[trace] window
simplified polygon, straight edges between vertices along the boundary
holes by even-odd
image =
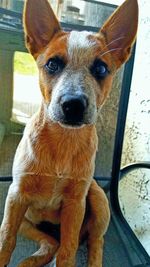
[[[12,120],[20,123],[25,124],[32,115],[37,110],[41,100],[41,96],[39,87],[38,82],[38,72],[35,61],[34,60],[30,54],[21,52],[15,52],[14,57],[14,72],[13,99]]]

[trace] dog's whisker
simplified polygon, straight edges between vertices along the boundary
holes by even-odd
[[[123,48],[113,48],[115,49],[111,49],[107,51],[106,51],[102,54],[99,56],[101,57],[105,55],[106,54],[110,53],[114,51],[121,50]]]
[[[111,41],[111,42],[104,46],[104,47],[101,52],[102,52],[106,49],[104,48],[110,47],[108,46],[116,42],[117,41],[125,38],[125,36],[121,36],[121,37],[115,39]]]

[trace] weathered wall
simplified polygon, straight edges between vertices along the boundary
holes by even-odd
[[[97,129],[99,140],[99,148],[97,153],[95,175],[97,176],[110,177],[111,173],[114,144],[114,140],[116,127],[117,116],[118,112],[118,108],[120,93],[122,81],[123,69],[121,69],[117,74],[114,80],[111,92],[108,98],[99,115],[99,117],[97,123]]]
[[[138,36],[136,56],[134,72],[130,98],[126,128],[124,145],[122,161],[122,165],[137,161],[150,161],[150,11],[150,0],[139,0],[140,16]],[[120,186],[120,200],[125,216],[149,253],[150,253],[150,170],[139,170],[133,172],[122,180]]]

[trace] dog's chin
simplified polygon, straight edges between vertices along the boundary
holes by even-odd
[[[72,121],[74,122],[70,121],[67,121],[62,118],[60,118],[53,116],[49,116],[51,122],[55,124],[55,123],[60,125],[62,128],[71,129],[81,129],[87,126],[90,126],[94,124],[94,122],[88,121],[82,120],[84,121]]]
[[[82,123],[74,124],[62,122],[58,122],[61,127],[69,129],[80,129],[86,126],[87,124]]]

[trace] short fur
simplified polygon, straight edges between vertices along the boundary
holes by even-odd
[[[63,31],[47,0],[26,0],[24,12],[24,24],[26,43],[28,49],[35,59],[39,69],[39,81],[43,100],[40,108],[27,125],[22,139],[16,151],[13,168],[13,182],[10,186],[5,206],[4,216],[0,231],[0,267],[3,267],[9,263],[11,255],[16,243],[16,236],[18,231],[28,238],[38,242],[40,247],[38,251],[17,266],[22,267],[40,267],[51,261],[56,254],[56,267],[74,267],[77,248],[84,234],[87,234],[88,242],[88,267],[102,267],[103,238],[108,226],[110,216],[108,202],[103,190],[99,187],[93,179],[95,157],[98,143],[95,125],[98,111],[105,101],[111,89],[112,82],[117,69],[128,60],[136,36],[138,17],[138,8],[136,0],[126,0],[105,23],[98,34],[83,32],[75,32],[67,33]],[[84,96],[88,101],[82,124],[78,127],[65,124],[61,103],[63,96],[70,94],[74,96]],[[45,69],[45,65],[49,59],[58,56],[63,59],[65,66],[61,72],[56,75],[50,75]],[[109,72],[104,79],[97,80],[90,70],[95,59],[100,59],[108,66]],[[52,229],[41,231],[43,225],[48,228],[52,224],[57,225],[58,232],[60,227],[60,240],[54,235],[48,234]]]

